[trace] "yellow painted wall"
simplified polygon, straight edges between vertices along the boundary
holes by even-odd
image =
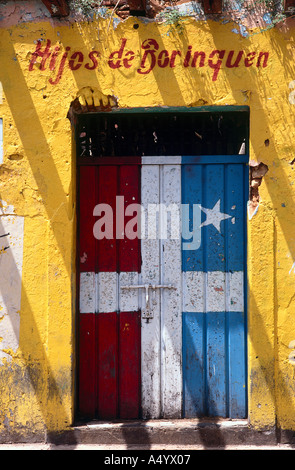
[[[0,116],[3,120],[4,134],[4,160],[0,168],[0,200],[14,207],[13,213],[24,220],[21,303],[18,347],[10,348],[1,331],[1,323],[8,313],[3,305],[0,313],[0,348],[2,352],[0,370],[0,436],[26,430],[27,435],[66,429],[73,421],[74,411],[75,324],[75,162],[72,155],[71,126],[66,114],[77,95],[97,102],[108,95],[116,97],[119,107],[226,105],[246,105],[250,107],[250,159],[267,164],[269,169],[260,186],[260,203],[257,213],[248,219],[248,315],[249,415],[250,423],[257,429],[278,425],[284,429],[295,429],[295,383],[294,366],[288,358],[290,353],[289,343],[295,339],[295,286],[294,186],[295,150],[293,79],[295,81],[294,40],[295,25],[290,21],[282,29],[274,28],[264,32],[252,30],[247,38],[233,32],[233,23],[222,24],[214,21],[202,22],[189,17],[182,21],[180,30],[153,22],[146,23],[136,18],[130,18],[114,27],[109,18],[70,24],[52,20],[3,26],[0,30],[0,92]],[[181,51],[183,57],[176,56],[174,67],[161,68],[158,64],[149,74],[138,74],[144,52],[141,46],[147,38],[157,40],[159,51]],[[50,58],[46,61],[45,70],[40,70],[40,58],[28,69],[39,39],[44,52],[48,38],[51,42],[51,52],[58,44],[61,49],[57,57],[55,70],[49,70]],[[127,39],[125,52],[130,50],[128,68],[122,66],[113,70],[108,63],[111,53],[119,50],[123,38]],[[190,44],[193,51],[205,51],[207,63],[203,67],[184,67],[183,60]],[[216,80],[212,81],[214,69],[208,65],[208,55],[215,49],[227,51]],[[245,51],[239,67],[229,68],[224,65],[230,50]],[[75,71],[69,70],[68,59],[76,51],[84,53],[84,63]],[[71,48],[60,81],[55,85],[58,65],[67,46]],[[94,71],[84,67],[93,65],[88,55],[91,51],[99,51],[98,66]],[[258,52],[269,52],[267,65],[257,67]],[[246,67],[243,58],[252,52],[257,52],[252,66]],[[2,212],[2,219],[11,212]],[[11,324],[10,332],[17,336]]]

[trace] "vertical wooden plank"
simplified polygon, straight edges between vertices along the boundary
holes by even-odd
[[[93,210],[97,202],[96,195],[97,173],[97,168],[93,166],[80,166],[79,183],[79,231],[78,235],[79,251],[79,264],[80,272],[95,272],[95,256],[96,242],[93,233],[93,227],[94,223]]]
[[[165,285],[172,285],[175,289],[161,289],[161,358],[162,382],[161,386],[162,400],[162,416],[168,418],[180,418],[182,406],[182,294],[181,243],[180,235],[174,239],[168,231],[168,238],[161,241],[161,283]],[[160,184],[161,194],[161,201],[168,210],[175,211],[174,217],[177,218],[176,211],[180,216],[181,212],[181,165],[163,165],[161,169],[162,172]]]
[[[118,273],[114,272],[99,272],[97,275],[97,288],[98,294],[97,311],[101,313],[110,313],[118,310]]]
[[[78,325],[79,331],[79,375],[78,379],[79,399],[79,410],[81,417],[89,418],[93,418],[95,414],[96,404],[96,358],[95,343],[96,339],[95,334],[95,310],[94,306],[95,282],[95,262],[96,248],[95,240],[93,236],[93,209],[96,203],[96,186],[97,174],[96,167],[80,167],[79,180],[79,226],[78,237],[79,249],[78,253],[79,259],[78,263],[80,275],[79,278],[79,305],[80,309]]]
[[[246,344],[245,321],[244,312],[227,312],[228,334],[229,377],[229,409],[228,413],[230,418],[234,419],[247,417],[247,409],[246,364]]]
[[[182,240],[183,298],[183,404],[183,418],[206,416],[207,410],[206,399],[207,381],[206,320],[206,276],[204,272],[205,257],[204,252],[204,241],[201,237],[199,249],[188,249],[194,238],[188,239],[188,232],[193,233],[193,229],[199,222],[193,218],[193,204],[203,205],[203,184],[202,165],[193,165],[187,164],[182,166],[182,204],[189,208],[189,212],[183,211],[182,225],[185,236]],[[204,221],[204,216],[202,212],[200,222]]]
[[[118,378],[118,322],[116,308],[117,310],[117,249],[115,236],[116,230],[115,220],[116,198],[118,190],[118,169],[116,165],[103,165],[99,167],[98,190],[98,198],[99,204],[106,205],[105,210],[111,212],[101,212],[102,217],[106,217],[104,221],[110,225],[102,228],[108,232],[107,236],[98,241],[98,255],[96,264],[97,276],[97,286],[98,296],[97,309],[98,313],[97,318],[98,325],[97,332],[97,348],[98,366],[97,370],[98,378],[97,409],[99,419],[115,419],[118,414],[118,390],[117,386]],[[111,235],[109,231],[111,228]]]
[[[106,221],[112,228],[111,238],[107,238],[105,237],[99,241],[98,246],[97,266],[96,267],[98,272],[113,272],[117,271],[117,262],[118,264],[117,256],[116,233],[116,223],[115,219],[116,203],[116,197],[118,193],[118,167],[115,165],[103,165],[99,167],[98,192],[99,204],[103,204],[107,205],[110,212],[106,217]],[[105,213],[102,213],[102,217],[105,217]],[[110,220],[111,216],[113,220]],[[103,230],[106,230],[105,226]]]
[[[141,334],[140,327],[140,312],[120,312],[119,329],[119,417],[122,419],[134,419],[140,417],[140,389],[141,369],[140,352],[141,352],[140,343]]]
[[[97,398],[97,412],[99,419],[115,419],[118,415],[118,322],[116,309],[117,307],[117,260],[116,231],[115,213],[116,207],[116,198],[118,191],[118,166],[109,164],[111,165],[100,165],[98,171],[98,201],[101,205],[100,218],[104,217],[105,225],[100,228],[105,232],[105,236],[98,241],[96,268],[97,292],[98,296],[97,303],[97,347],[97,358],[98,363],[97,370],[98,379]]]
[[[218,212],[224,212],[224,165],[218,164],[214,164],[205,166],[205,179],[206,183],[204,207],[215,212],[212,218],[209,219],[212,224],[205,225],[203,233],[206,257],[207,287],[207,303],[206,307],[207,331],[207,395],[208,412],[209,416],[226,416],[226,354],[225,331],[225,277],[224,273],[226,264],[225,255],[224,230],[225,221],[218,222]],[[213,294],[220,292],[220,299],[216,302],[216,295]],[[217,309],[218,302],[222,302],[223,307]],[[207,216],[213,213],[207,212]]]
[[[140,326],[140,311],[122,311],[122,307],[124,308],[130,306],[136,307],[136,301],[138,298],[138,292],[136,289],[128,295],[127,290],[120,295],[119,346],[119,416],[123,419],[127,419],[139,418],[140,410],[140,357],[141,353],[140,342],[141,335]],[[119,223],[125,222],[122,228],[123,236],[118,239],[118,269],[120,273],[120,282],[129,278],[128,273],[132,274],[132,278],[136,279],[136,273],[140,272],[140,240],[139,236],[140,226],[140,165],[121,165],[119,172],[119,193],[122,200],[119,211],[123,210],[123,214],[117,213],[117,221],[120,219]],[[124,220],[121,216],[124,215]]]
[[[227,299],[226,290],[226,273],[222,271],[210,271],[204,274],[206,281],[206,312],[225,312],[226,308],[226,297]]]
[[[226,224],[225,228],[227,229],[226,234],[227,251],[226,262],[226,269],[228,272],[243,271],[245,267],[245,245],[246,241],[244,236],[245,232],[245,206],[244,181],[244,164],[230,164],[225,165],[226,169],[225,192],[226,202],[225,212],[232,216],[230,223]]]
[[[183,284],[182,282],[183,289],[183,312],[205,312],[206,310],[205,286],[206,282],[206,274],[202,272],[198,271],[183,271]]]
[[[246,329],[244,311],[244,277],[242,274],[245,264],[245,215],[244,176],[244,166],[241,164],[230,164],[226,166],[226,212],[231,210],[234,216],[230,224],[227,225],[228,229],[226,235],[227,251],[226,256],[227,270],[231,273],[228,277],[227,288],[228,295],[226,308],[227,314],[227,319],[228,377],[228,413],[231,418],[239,418],[246,417],[246,399],[247,395],[246,382]]]
[[[80,275],[79,304],[79,308],[80,314],[89,313],[96,313],[96,276],[94,272],[81,272]]]
[[[205,416],[206,410],[206,360],[205,341],[206,339],[204,334],[206,330],[206,313],[184,313],[183,316],[183,416],[184,418]]]
[[[124,286],[129,286],[133,285],[135,286],[141,284],[139,277],[139,273],[133,272],[122,272],[124,273],[119,273],[118,277],[119,277],[118,283],[119,297],[119,311],[124,312],[138,312],[140,309],[141,302],[139,302],[141,295],[140,289],[124,289]]]
[[[123,209],[125,216],[125,221],[123,229],[124,233],[124,237],[118,240],[119,258],[118,262],[119,268],[119,272],[140,272],[140,240],[138,237],[138,232],[140,225],[140,214],[136,210],[136,205],[139,210],[140,198],[140,165],[122,165],[120,168],[120,173],[119,192],[123,202]],[[117,216],[121,216],[120,212]]]
[[[224,213],[224,165],[220,164],[213,164],[211,165],[205,165],[205,182],[203,208],[203,212],[205,208],[206,217],[202,227],[205,246],[206,264],[204,271],[208,272],[215,271],[225,271],[225,255],[224,251],[225,247],[224,236],[224,225],[227,223],[221,218],[220,213]]]
[[[207,341],[207,396],[208,416],[215,416],[226,417],[227,408],[226,391],[226,365],[225,332],[225,312],[206,312],[207,328],[207,334],[206,332]]]
[[[97,400],[98,417],[101,419],[115,419],[118,415],[118,390],[117,386],[118,376],[118,321],[116,312],[109,312],[107,313],[99,313],[97,316],[98,320],[97,337],[98,376],[98,395]]]
[[[93,418],[95,414],[96,404],[96,361],[95,338],[95,315],[85,313],[80,315],[79,320],[79,380],[78,384],[79,396],[79,411],[82,418]]]
[[[201,211],[200,215],[195,208],[195,219],[194,216],[193,206],[198,205],[198,212],[203,204],[203,180],[202,169],[203,165],[198,165],[184,164],[182,167],[182,203],[187,210],[183,209],[182,224],[182,231],[183,235],[182,244],[182,267],[183,271],[204,271],[204,255],[203,257],[204,242],[201,237],[201,222],[204,222],[205,218],[205,214]],[[193,233],[193,229],[195,226],[195,240],[200,239],[200,243],[194,243],[194,237],[188,238],[188,233]],[[195,250],[195,244],[197,248]]]
[[[153,319],[147,323],[146,321],[142,320],[142,390],[142,410],[143,418],[160,418],[161,410],[160,377],[160,293],[156,290],[155,295],[156,304],[153,310]],[[146,221],[145,230],[145,237],[142,241],[141,247],[142,263],[142,281],[146,283],[155,284],[160,284],[160,259],[159,240],[156,233],[154,211],[149,211],[152,219],[147,222],[148,217],[149,205],[158,205],[160,201],[159,182],[159,165],[145,164],[145,157],[142,160],[142,179],[141,200],[144,211]],[[142,291],[142,305],[145,306],[145,293]]]

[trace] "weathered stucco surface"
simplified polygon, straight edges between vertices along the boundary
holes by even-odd
[[[83,22],[51,19],[45,7],[37,7],[36,2],[7,2],[0,18],[0,116],[3,120],[4,155],[0,170],[0,198],[5,208],[14,206],[9,215],[16,220],[14,230],[11,219],[9,229],[17,241],[5,250],[7,238],[0,238],[2,257],[11,256],[8,262],[14,286],[0,282],[0,402],[0,436],[21,434],[32,437],[67,428],[73,422],[74,408],[75,322],[75,160],[72,154],[72,133],[70,121],[67,116],[72,102],[78,97],[82,106],[107,106],[117,103],[119,107],[192,106],[246,105],[250,107],[250,158],[255,166],[261,162],[269,167],[259,184],[259,198],[255,202],[255,211],[248,211],[248,318],[249,416],[251,424],[258,429],[278,425],[284,429],[295,429],[295,385],[291,343],[295,338],[294,319],[295,248],[294,227],[294,192],[295,151],[294,112],[295,108],[294,21],[290,19],[269,30],[247,29],[247,34],[235,23],[183,17],[179,27],[131,17],[122,22],[114,15]],[[8,215],[4,208],[0,213],[0,221],[5,231]],[[11,294],[18,290],[19,304],[11,305]],[[195,51],[204,52],[193,62]],[[25,13],[23,3],[32,5]]]

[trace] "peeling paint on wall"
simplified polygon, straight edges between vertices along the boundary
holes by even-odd
[[[249,194],[248,213],[250,219],[257,213],[259,204],[260,197],[259,192],[259,186],[261,185],[262,179],[268,171],[268,166],[261,162],[259,163],[254,162],[250,161],[249,163],[250,173],[250,190]]]
[[[158,23],[174,24],[170,20],[173,16],[177,18],[175,24],[188,17],[198,21],[206,22],[208,20],[219,21],[225,24],[231,22],[236,26],[232,28],[232,32],[246,38],[250,36],[254,29],[260,28],[261,33],[277,24],[273,17],[272,9],[262,2],[254,2],[250,0],[224,0],[223,5],[222,13],[215,15],[206,15],[202,3],[194,0],[176,0],[173,4],[168,0],[146,0],[146,9],[147,17],[140,17],[141,22],[149,22],[154,21]],[[0,27],[3,23],[7,28],[19,22],[19,24],[38,21],[49,21],[53,24],[60,24],[59,20],[51,17],[50,12],[40,0],[32,0],[24,2],[21,0],[3,0],[0,5]],[[115,30],[120,24],[130,17],[130,6],[128,2],[123,0],[119,4],[115,2],[110,1],[108,7],[104,6],[89,6],[77,8],[78,1],[75,5],[71,5],[70,14],[62,19],[63,24],[69,24],[92,20],[96,18],[104,18],[109,20],[109,28],[111,23]],[[277,13],[282,14],[282,9],[277,1]]]

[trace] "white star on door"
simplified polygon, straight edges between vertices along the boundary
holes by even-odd
[[[220,224],[222,220],[225,220],[232,217],[233,216],[223,213],[220,212],[220,201],[219,199],[213,208],[214,209],[208,209],[201,206],[201,210],[205,213],[207,217],[205,221],[201,224],[201,227],[206,226],[212,224],[220,233]]]

